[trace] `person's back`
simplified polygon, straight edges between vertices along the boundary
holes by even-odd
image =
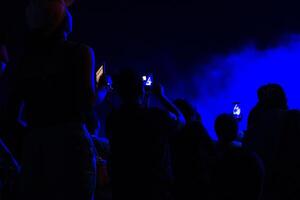
[[[249,115],[248,122],[247,131],[245,135],[245,146],[249,149],[255,151],[261,158],[264,164],[266,176],[265,177],[264,190],[263,194],[264,198],[269,198],[273,199],[277,197],[276,196],[274,186],[275,181],[273,180],[275,171],[279,148],[280,140],[280,132],[284,115],[284,114],[288,108],[286,96],[283,89],[280,85],[276,84],[268,84],[259,88],[258,93],[258,101],[257,105],[253,108]]]
[[[17,74],[19,80],[18,84],[23,84],[18,86],[26,103],[25,118],[28,119],[28,126],[47,126],[59,123],[72,122],[80,122],[82,119],[82,114],[86,105],[84,105],[85,89],[83,84],[84,80],[83,76],[85,69],[82,68],[82,63],[85,60],[84,55],[88,48],[82,45],[66,41],[56,40],[50,40],[48,41],[41,41],[42,44],[37,44],[30,48],[31,51],[26,54],[23,61],[20,63]]]
[[[136,106],[122,108],[118,111],[114,112],[108,120],[108,130],[110,135],[113,154],[113,166],[114,180],[116,187],[114,191],[120,194],[118,190],[121,189],[122,193],[127,197],[135,199],[163,199],[166,194],[171,176],[169,151],[168,142],[168,134],[172,132],[172,122],[169,121],[169,116],[165,112],[155,109],[146,109]]]
[[[291,110],[286,112],[284,118],[281,133],[278,155],[276,161],[274,177],[275,186],[274,188],[277,200],[286,200],[299,199],[300,197],[299,188],[300,190],[300,176],[299,169],[300,165],[299,152],[300,126],[300,110]]]
[[[238,147],[226,147],[225,149],[219,147],[219,152],[221,148],[222,150],[222,155],[219,155],[219,159],[217,163],[217,170],[215,175],[217,183],[217,199],[231,200],[234,199],[243,199],[256,200],[260,199],[262,188],[263,175],[262,168],[262,164],[260,160],[255,153],[247,151],[245,149]]]
[[[216,194],[216,199],[230,200],[237,199],[256,200],[260,199],[261,194],[262,190],[263,176],[263,166],[258,156],[253,152],[251,152],[239,146],[237,146],[232,142],[237,138],[238,132],[238,127],[237,123],[232,115],[223,114],[219,116],[216,120],[215,127],[219,140],[217,145],[218,157],[215,174]]]
[[[286,109],[288,108],[287,104],[287,100],[283,89],[280,85],[276,84],[268,84],[259,88],[257,93],[259,101],[249,114],[247,131],[245,140],[245,144],[250,148],[256,151],[262,158],[266,164],[271,163],[273,158],[276,156],[275,154],[277,151],[279,140],[279,132],[283,114]]]
[[[95,187],[95,176],[96,172],[95,157],[92,140],[86,128],[85,124],[88,113],[92,110],[95,93],[95,82],[94,57],[92,49],[86,46],[72,43],[67,41],[67,37],[71,30],[72,18],[63,1],[31,1],[28,7],[27,15],[32,37],[28,42],[24,56],[10,74],[8,81],[11,88],[10,95],[8,118],[12,120],[18,116],[21,102],[24,102],[23,116],[27,123],[29,131],[24,140],[22,168],[20,188],[20,197],[27,199],[74,199],[83,200],[92,199]]]
[[[134,71],[128,70],[124,70],[116,80],[116,90],[120,97],[122,104],[120,108],[111,113],[107,120],[107,133],[110,140],[112,151],[112,168],[114,187],[114,193],[125,199],[164,199],[168,198],[170,190],[170,183],[172,176],[172,172],[169,151],[169,137],[178,126],[179,122],[175,119],[181,119],[179,114],[176,109],[168,101],[163,93],[163,89],[160,87],[158,94],[163,103],[175,113],[176,118],[172,118],[170,113],[157,108],[148,108],[142,104],[142,100],[145,96],[142,80]],[[156,93],[155,88],[151,92]],[[120,198],[118,196],[113,198]]]
[[[279,109],[269,110],[260,110],[259,108],[255,108],[251,113],[250,116],[255,122],[249,126],[246,132],[245,137],[245,145],[250,149],[255,151],[263,160],[266,165],[271,167],[273,162],[277,155],[280,138],[280,132],[282,121],[285,112]]]
[[[185,128],[175,137],[172,143],[172,154],[174,171],[175,183],[175,198],[179,200],[188,198],[189,199],[211,199],[211,194],[214,190],[212,187],[212,167],[214,166],[216,157],[214,145],[204,127],[200,122],[192,122],[194,123],[187,124]]]
[[[173,136],[171,145],[172,153],[172,159],[175,183],[174,190],[175,193],[174,198],[179,200],[184,199],[210,199],[211,193],[213,191],[211,176],[212,170],[211,170],[215,160],[215,146],[208,133],[201,121],[199,113],[185,100],[178,99],[173,103],[180,109],[184,116],[187,123],[183,129],[174,137]]]

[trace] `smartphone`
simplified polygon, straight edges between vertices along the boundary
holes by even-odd
[[[242,111],[241,106],[239,102],[234,102],[233,105],[233,109],[232,113],[235,119],[240,120],[242,119]]]
[[[104,73],[104,65],[101,65],[97,71],[96,74],[96,83],[98,84],[100,81],[101,77],[103,77]]]
[[[153,76],[149,74],[150,75],[146,75],[142,76],[143,84],[144,86],[150,88],[152,86],[153,82]]]

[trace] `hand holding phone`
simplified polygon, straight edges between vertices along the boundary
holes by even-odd
[[[146,75],[142,77],[143,81],[143,85],[146,87],[151,87],[153,83],[153,76],[151,75]]]
[[[236,102],[232,104],[234,104],[234,105],[232,113],[235,119],[240,120],[242,119],[242,110],[239,102]]]
[[[144,90],[146,93],[150,93],[152,91],[153,83],[153,76],[150,74],[142,76],[143,86]]]
[[[96,75],[96,82],[98,86],[99,83],[102,76],[103,78],[104,72],[104,65],[101,65],[99,69],[97,70]]]

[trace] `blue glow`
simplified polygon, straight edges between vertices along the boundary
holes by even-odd
[[[239,119],[241,116],[241,108],[239,104],[235,104],[233,110],[233,114],[235,117],[235,118]]]
[[[152,84],[152,80],[151,76],[149,77],[148,78],[146,82],[146,86],[151,86]]]
[[[96,78],[95,63],[95,57],[94,50],[90,48],[89,47],[90,59],[91,70],[90,79],[90,86],[93,94],[96,96]]]
[[[203,69],[193,72],[189,80],[185,80],[180,84],[187,88],[195,86],[198,95],[191,95],[183,90],[179,91],[170,91],[174,94],[184,96],[194,104],[201,115],[204,123],[211,135],[213,139],[217,139],[213,127],[215,118],[222,113],[232,113],[232,102],[240,102],[243,108],[243,119],[240,123],[240,129],[245,131],[247,122],[248,115],[250,111],[257,102],[257,89],[261,86],[268,83],[278,83],[282,85],[287,95],[290,108],[300,108],[300,94],[299,90],[300,82],[300,36],[292,36],[288,40],[274,48],[261,51],[256,49],[255,45],[249,45],[238,52],[233,52],[226,55],[215,56],[206,66],[198,66],[197,69]]]
[[[148,76],[143,76],[142,78],[145,86],[152,86],[153,80],[152,81],[152,76],[150,75]]]
[[[6,69],[6,65],[7,67],[6,63],[0,61],[1,74],[2,73],[4,73]]]

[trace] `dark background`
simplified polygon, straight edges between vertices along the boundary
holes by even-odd
[[[284,83],[294,107],[299,108],[300,97],[297,92],[299,83],[298,72],[299,60],[298,51],[299,40],[293,42],[294,48],[275,49],[279,46],[285,46],[289,47],[292,43],[288,43],[290,36],[300,33],[300,1],[282,0],[275,1],[251,0],[167,1],[124,1],[76,0],[70,8],[74,21],[74,30],[70,39],[85,43],[94,48],[98,65],[105,60],[108,65],[107,70],[111,73],[123,67],[133,67],[140,72],[149,71],[154,74],[154,81],[160,82],[165,85],[167,95],[173,98],[184,97],[194,104],[203,117],[205,125],[214,138],[213,123],[216,116],[222,112],[231,112],[232,101],[239,101],[243,104],[244,118],[242,128],[246,128],[247,115],[251,108],[256,102],[256,91],[258,87],[269,82],[275,82]],[[1,0],[0,12],[1,28],[7,35],[6,39],[12,58],[22,54],[22,47],[26,32],[25,13],[26,1],[18,0]],[[247,54],[247,44],[254,45],[254,53]],[[234,58],[233,64],[227,60]],[[282,44],[286,41],[287,45]]]
[[[74,30],[71,38],[88,44],[94,48],[98,61],[106,60],[111,66],[110,70],[125,66],[148,68],[163,75],[170,74],[170,67],[174,70],[188,73],[199,61],[204,62],[216,53],[224,53],[233,51],[249,41],[256,43],[258,48],[264,49],[276,44],[279,37],[291,33],[296,33],[300,31],[300,3],[287,0],[277,1],[248,0],[240,1],[234,0],[186,1],[121,1],[77,0],[70,8],[74,18]],[[24,13],[26,1],[1,0],[1,27],[8,35],[7,39],[12,55],[17,54],[18,50],[22,45],[26,29]]]

